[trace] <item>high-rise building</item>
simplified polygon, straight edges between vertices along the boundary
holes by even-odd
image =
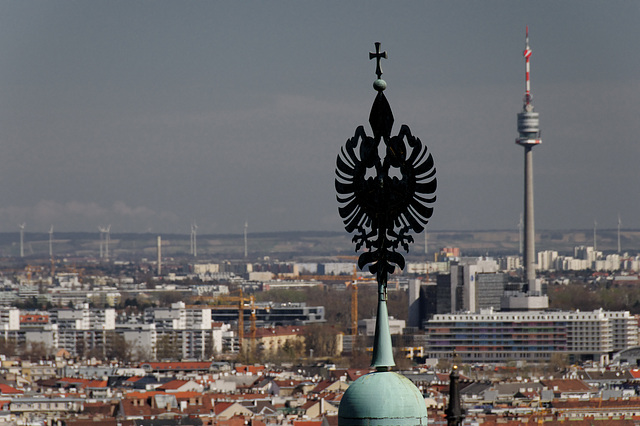
[[[475,278],[476,286],[476,311],[493,308],[498,311],[501,307],[501,301],[507,286],[508,276],[502,272],[496,272],[492,273],[478,273]]]
[[[477,278],[482,274],[488,274],[492,276],[498,273],[498,264],[493,258],[461,258],[460,260],[452,262],[450,266],[450,273],[437,275],[436,302],[436,312],[441,314],[465,311],[474,312],[481,308],[492,306],[496,308],[500,308],[500,299],[503,295],[504,285],[498,290],[492,288],[492,278],[486,277],[481,278],[483,281],[479,289]],[[496,306],[489,301],[495,292],[499,292]],[[481,295],[478,291],[485,291],[491,287],[490,293]],[[507,278],[496,278],[501,283]]]

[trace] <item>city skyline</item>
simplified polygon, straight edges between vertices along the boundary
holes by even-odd
[[[25,232],[68,231],[98,232],[98,226],[112,225],[113,232],[189,233],[191,223],[198,223],[198,234],[242,234],[246,222],[250,232],[341,231],[333,183],[336,155],[355,125],[366,125],[376,67],[367,57],[379,40],[390,57],[383,65],[387,96],[397,118],[394,129],[405,122],[430,149],[438,171],[438,200],[427,230],[516,229],[522,209],[522,153],[513,142],[523,93],[522,36],[528,24],[535,51],[531,78],[536,109],[542,113],[543,144],[535,153],[536,228],[541,229],[589,229],[596,220],[600,229],[616,229],[619,216],[624,229],[640,229],[637,159],[640,149],[635,141],[640,125],[635,118],[640,101],[639,60],[633,53],[635,24],[640,16],[640,5],[629,1],[610,5],[572,1],[529,4],[504,2],[408,3],[401,6],[366,2],[315,4],[288,3],[261,4],[144,2],[77,3],[36,1],[25,3],[0,2],[0,53],[5,61],[0,72],[0,177],[3,181],[0,232],[18,232],[18,225],[26,223]]]

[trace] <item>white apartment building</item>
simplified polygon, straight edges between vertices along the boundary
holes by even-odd
[[[122,335],[126,343],[142,358],[151,359],[155,359],[157,346],[157,341],[156,324],[118,324],[116,331],[120,335]]]
[[[557,251],[550,250],[538,252],[538,262],[537,269],[541,271],[576,271],[590,269],[597,271],[615,271],[623,269],[629,269],[625,260],[618,254],[612,254],[605,256],[599,251],[595,251],[592,247],[580,246],[574,248],[574,256],[560,256]]]
[[[516,271],[522,268],[522,261],[521,256],[505,256],[507,257],[501,258],[501,262],[500,266],[501,270],[506,271]]]
[[[92,350],[105,350],[108,345],[111,344],[111,335],[115,333],[115,320],[116,316],[115,309],[111,308],[101,309],[91,309],[87,303],[76,306],[76,309],[56,309],[51,311],[50,318],[51,324],[57,325],[58,341],[58,348],[64,349],[74,356],[82,355]]]
[[[191,358],[200,359],[205,358],[209,353],[222,351],[222,329],[212,329],[211,308],[192,306],[187,307],[183,302],[175,302],[168,308],[150,308],[146,310],[144,315],[146,324],[151,324],[155,325],[156,350],[159,343],[169,342],[181,351],[181,358]]]
[[[43,344],[45,348],[59,348],[59,336],[57,324],[48,324],[40,327],[31,327],[22,329],[18,340],[20,342],[24,341],[24,343],[27,347],[33,344]]]
[[[558,252],[553,250],[542,251],[538,252],[537,257],[538,257],[537,268],[539,270],[544,271],[557,270],[556,264],[556,260],[558,259]]]
[[[4,333],[9,331],[18,330],[20,327],[20,309],[13,307],[0,307],[0,333]]]

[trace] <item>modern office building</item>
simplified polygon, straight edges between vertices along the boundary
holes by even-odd
[[[308,306],[304,303],[285,303],[281,304],[273,303],[266,303],[264,304],[256,304],[255,309],[255,322],[257,327],[274,326],[303,325],[325,322],[325,313],[324,306]],[[238,307],[223,306],[223,307],[211,306],[211,320],[215,322],[234,323],[238,323],[239,311]],[[251,306],[245,306],[243,310],[243,318],[245,326],[248,327],[251,320]]]
[[[476,298],[475,303],[477,311],[485,309],[490,309],[499,310],[501,306],[501,301],[508,284],[508,275],[502,272],[495,272],[493,273],[479,273],[475,275],[476,287]]]
[[[490,309],[475,313],[469,313],[436,315],[426,323],[428,358],[449,358],[454,352],[464,362],[504,362],[512,360],[547,361],[555,354],[567,355],[570,361],[593,361],[601,363],[608,361],[613,353],[638,345],[638,322],[628,311],[612,312],[597,310],[591,312],[569,311],[498,312]]]
[[[435,292],[436,296],[435,307],[435,312],[442,314],[466,311],[475,312],[480,309],[489,308],[499,309],[502,297],[505,289],[507,278],[504,273],[499,272],[498,262],[490,258],[462,258],[451,263],[449,273],[437,275]],[[426,291],[421,294],[426,297]],[[433,312],[426,312],[428,316]]]

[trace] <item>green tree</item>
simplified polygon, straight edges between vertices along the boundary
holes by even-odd
[[[22,353],[22,357],[27,359],[33,362],[43,360],[47,358],[49,354],[49,349],[44,342],[31,342],[28,346]]]
[[[306,353],[308,353],[312,350],[315,357],[332,357],[338,355],[338,331],[333,327],[325,324],[319,325],[316,324],[307,326],[305,333],[305,339]]]
[[[116,359],[125,362],[131,361],[133,353],[133,348],[131,344],[127,342],[123,335],[114,332],[110,332],[107,337],[107,346],[105,355],[107,359]]]
[[[171,333],[163,335],[157,340],[156,349],[156,356],[158,360],[178,360],[182,358],[182,349],[180,344],[179,339],[176,333]]]

